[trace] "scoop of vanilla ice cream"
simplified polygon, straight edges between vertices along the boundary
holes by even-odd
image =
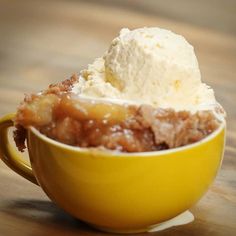
[[[197,59],[195,55],[193,47],[183,37],[167,30],[154,27],[152,28],[141,28],[130,31],[129,29],[122,29],[118,37],[113,40],[108,50],[103,57],[95,60],[93,64],[89,65],[87,69],[82,71],[79,83],[74,86],[73,91],[81,96],[92,98],[102,99],[117,100],[123,102],[127,102],[141,104],[149,104],[156,107],[167,108],[172,108],[176,110],[187,110],[194,111],[204,109],[211,109],[216,103],[213,90],[201,82],[201,76]]]

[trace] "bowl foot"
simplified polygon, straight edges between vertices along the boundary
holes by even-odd
[[[170,228],[174,226],[178,226],[187,224],[193,221],[194,219],[194,218],[193,214],[189,211],[188,210],[171,219],[154,225],[149,226],[145,228],[131,230],[127,230],[113,229],[90,224],[92,227],[104,232],[120,234],[130,234],[148,232],[155,232],[163,230]]]

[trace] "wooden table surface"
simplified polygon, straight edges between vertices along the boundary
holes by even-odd
[[[15,0],[9,1],[0,0],[0,116],[15,110],[24,93],[41,90],[51,83],[62,80],[83,68],[95,58],[100,56],[107,48],[111,40],[118,32],[120,28],[125,27],[157,26],[170,29],[184,35],[195,47],[202,73],[203,80],[215,89],[217,99],[224,107],[228,114],[227,122],[228,126],[225,155],[222,167],[213,185],[199,203],[191,209],[195,217],[195,221],[188,225],[172,228],[152,235],[202,235],[225,236],[236,235],[236,119],[236,36],[233,32],[210,29],[205,26],[199,26],[182,21],[173,20],[162,15],[134,10],[128,7],[124,8],[119,4],[115,7],[111,4],[98,4],[94,1],[19,1]],[[0,161],[0,236],[20,236],[61,235],[71,236],[76,235],[108,235],[101,232],[96,231],[68,215],[52,203],[45,195],[42,190],[14,173]]]

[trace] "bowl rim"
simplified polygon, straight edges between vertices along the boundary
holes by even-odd
[[[194,143],[179,147],[169,149],[165,150],[154,151],[142,152],[134,152],[130,153],[126,152],[120,152],[115,150],[111,150],[95,148],[83,148],[62,143],[58,141],[52,139],[43,134],[40,133],[37,129],[32,126],[29,127],[29,131],[30,131],[36,136],[40,139],[54,146],[68,150],[75,152],[82,153],[89,153],[95,155],[100,155],[112,157],[112,156],[115,157],[119,156],[124,157],[140,157],[144,156],[147,157],[160,156],[169,154],[183,151],[194,148],[202,144],[206,143],[216,137],[222,130],[226,128],[226,122],[227,121],[223,120],[220,126],[214,131],[210,134],[199,141]]]

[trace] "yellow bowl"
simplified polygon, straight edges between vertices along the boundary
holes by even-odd
[[[214,179],[222,161],[225,138],[225,122],[213,133],[199,142],[183,147],[162,151],[129,154],[107,151],[101,151],[94,149],[83,149],[62,144],[46,137],[33,128],[28,130],[28,149],[34,176],[26,164],[19,163],[19,157],[14,153],[9,144],[6,135],[7,128],[12,125],[11,116],[5,116],[0,123],[0,132],[5,138],[1,139],[0,145],[2,158],[12,169],[33,182],[38,183],[49,197],[61,207],[74,216],[100,229],[116,232],[136,232],[141,231],[151,225],[168,220],[188,209],[202,197]]]

